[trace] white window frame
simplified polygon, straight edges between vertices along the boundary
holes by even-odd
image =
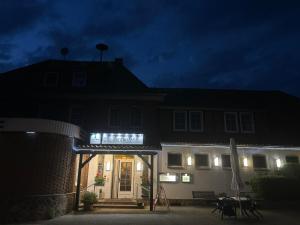
[[[239,131],[238,115],[238,113],[236,112],[224,112],[224,129],[226,133],[238,133]],[[232,131],[227,129],[226,116],[227,115],[229,114],[234,115],[235,115],[236,125],[236,131]]]
[[[255,133],[255,129],[254,116],[253,112],[240,112],[239,115],[240,124],[240,128],[242,133]],[[243,114],[247,114],[251,115],[252,121],[251,120],[252,125],[252,129],[251,131],[247,131],[243,130],[242,117]]]
[[[252,165],[254,170],[268,170],[269,168],[267,155],[261,154],[253,154],[252,157]],[[257,156],[263,156],[265,158],[266,166],[266,167],[259,168],[255,167],[254,166],[254,157]]]
[[[179,131],[186,132],[187,130],[187,111],[183,110],[177,110],[173,111],[173,131]],[[177,113],[184,113],[185,117],[185,128],[183,129],[176,129],[175,124],[175,114]]]
[[[170,168],[183,168],[183,154],[179,152],[167,152],[167,167]],[[181,164],[179,165],[169,165],[169,155],[180,155],[181,157]]]
[[[211,168],[211,164],[210,159],[211,158],[209,154],[207,153],[195,153],[194,156],[195,168],[198,169],[209,169]],[[207,155],[208,161],[208,165],[206,166],[202,166],[196,165],[196,156],[198,155]]]
[[[194,132],[202,132],[204,131],[204,127],[203,120],[204,122],[203,117],[203,111],[189,111],[189,131]],[[201,122],[201,129],[192,129],[191,113],[199,113],[201,114],[200,118]]]
[[[221,165],[223,169],[231,169],[232,168],[232,164],[230,154],[225,154],[221,154],[220,161],[221,159],[221,163],[222,165]],[[229,156],[230,162],[230,167],[227,167],[223,165],[223,160],[222,157],[224,155],[225,156]]]
[[[59,78],[59,73],[57,72],[46,72],[44,75],[43,83],[44,87],[56,87],[58,86]],[[47,78],[51,73],[51,75],[55,74],[56,78],[56,82],[54,84],[50,84],[47,82]]]

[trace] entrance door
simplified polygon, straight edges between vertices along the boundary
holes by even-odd
[[[119,181],[119,185],[118,198],[132,198],[133,196],[133,161],[131,160],[120,160]]]

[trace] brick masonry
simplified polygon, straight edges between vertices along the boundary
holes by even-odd
[[[1,218],[7,221],[19,221],[48,218],[63,214],[71,210],[74,204],[75,178],[75,164],[76,156],[72,151],[72,138],[61,135],[40,133],[32,134],[27,134],[24,132],[0,132],[0,138],[1,156],[0,160],[1,164],[1,205]]]

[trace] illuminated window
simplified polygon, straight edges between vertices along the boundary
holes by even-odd
[[[297,156],[286,156],[286,163],[299,163],[299,157]]]
[[[235,133],[238,132],[238,124],[237,113],[235,112],[225,112],[224,115],[225,128],[225,132]]]
[[[241,112],[240,115],[240,122],[241,132],[246,133],[254,133],[254,120],[253,113],[247,112]]]
[[[168,153],[168,166],[171,167],[181,167],[182,165],[182,155],[179,153]]]
[[[266,157],[263,155],[254,155],[252,156],[253,160],[253,167],[256,169],[266,169],[267,167]]]
[[[230,155],[228,155],[222,154],[221,157],[222,163],[222,167],[225,168],[231,168],[231,160]]]
[[[187,115],[186,111],[174,111],[173,116],[173,130],[176,131],[186,131],[187,129]]]
[[[72,86],[75,87],[85,87],[87,82],[87,76],[85,72],[75,72],[73,73],[72,82]]]
[[[208,154],[195,154],[195,163],[196,167],[209,167],[209,159]]]
[[[44,79],[44,86],[47,87],[57,87],[58,83],[59,75],[57,72],[49,72],[45,74]]]
[[[203,131],[203,112],[199,111],[190,111],[189,114],[189,127],[190,131],[201,131],[199,132]]]

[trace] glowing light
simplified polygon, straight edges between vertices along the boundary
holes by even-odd
[[[142,171],[143,168],[141,167],[143,167],[141,162],[137,162],[137,171]]]
[[[282,163],[280,159],[278,159],[280,158],[276,159],[276,166],[277,168],[281,168],[282,167]]]
[[[219,163],[219,159],[220,158],[216,157],[214,159],[214,164],[215,166],[219,166],[220,164]]]
[[[106,163],[106,171],[110,171],[111,169],[111,163],[112,162],[108,161]]]
[[[243,160],[243,165],[244,167],[248,167],[248,159],[245,157]]]
[[[187,165],[190,166],[192,165],[192,157],[190,156],[188,156],[187,161]]]
[[[26,134],[35,134],[37,132],[31,131],[26,131]]]

